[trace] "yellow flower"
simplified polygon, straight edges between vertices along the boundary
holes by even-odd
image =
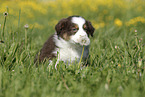
[[[102,29],[105,25],[105,23],[103,22],[102,23],[101,21],[100,26]]]
[[[104,22],[96,23],[96,22],[92,20],[92,23],[95,28],[96,29],[97,29],[105,27],[105,23]]]
[[[136,17],[132,19],[127,22],[126,23],[127,26],[133,25],[139,22],[144,23],[145,23],[145,18],[140,16],[138,17]]]
[[[34,9],[32,10],[37,11],[43,14],[46,14],[47,12],[47,8],[46,10],[45,6],[40,3],[29,1],[25,2],[27,1],[24,1],[19,3],[19,7],[20,7],[24,10],[28,8],[31,12],[30,8],[31,9]]]
[[[114,20],[114,23],[115,25],[120,27],[121,25],[122,27],[122,21],[121,20],[117,18],[117,19]]]
[[[39,29],[43,29],[45,27],[43,25],[36,23],[34,23],[34,27]]]
[[[28,26],[31,30],[33,27],[39,29],[43,29],[44,27],[44,26],[36,22],[34,24],[30,24],[30,27]],[[26,27],[27,27],[27,26],[26,25]]]

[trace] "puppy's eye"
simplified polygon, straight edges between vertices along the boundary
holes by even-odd
[[[74,32],[77,32],[79,30],[76,28],[72,28],[73,33]]]

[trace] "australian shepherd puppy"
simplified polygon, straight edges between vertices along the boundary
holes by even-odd
[[[61,19],[55,27],[56,32],[49,38],[48,39],[44,44],[42,48],[38,54],[36,56],[34,61],[35,63],[39,62],[39,63],[44,61],[46,60],[50,60],[50,62],[53,58],[57,58],[57,62],[56,65],[59,61],[63,61],[66,63],[70,63],[68,64],[75,62],[79,62],[82,55],[82,58],[84,60],[88,58],[89,54],[90,36],[93,36],[94,30],[95,30],[90,21],[84,19],[83,17],[79,16],[70,16],[70,17],[62,19]],[[82,51],[84,51],[83,54],[82,53]]]

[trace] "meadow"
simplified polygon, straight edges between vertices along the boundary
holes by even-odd
[[[0,97],[144,97],[145,93],[145,38],[145,1],[143,0],[74,0],[7,0],[0,0],[0,40],[5,43],[0,43]],[[58,70],[54,69],[54,65],[48,66],[48,62],[40,64],[38,67],[34,66],[34,59],[36,54],[41,48],[43,44],[51,34],[53,34],[55,31],[54,27],[60,19],[65,18],[72,15],[78,15],[82,16],[93,23],[91,24],[96,28],[94,35],[91,39],[90,50],[90,54],[89,65],[84,68],[80,68],[77,63],[67,66],[62,62],[58,63],[57,69]]]

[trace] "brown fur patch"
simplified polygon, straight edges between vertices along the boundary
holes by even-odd
[[[57,56],[52,53],[53,51],[56,47],[55,42],[54,44],[53,37],[55,36],[52,35],[44,44],[41,50],[40,51],[35,57],[34,63],[38,63],[36,64],[37,66],[39,62],[40,63],[44,61],[46,59],[51,59]]]
[[[68,40],[70,39],[70,36],[66,35],[68,34],[66,33],[63,34],[63,39]]]
[[[90,21],[86,21],[85,26],[86,24],[86,30],[87,34],[92,36],[93,38],[93,34],[95,30],[95,29],[92,25]]]

